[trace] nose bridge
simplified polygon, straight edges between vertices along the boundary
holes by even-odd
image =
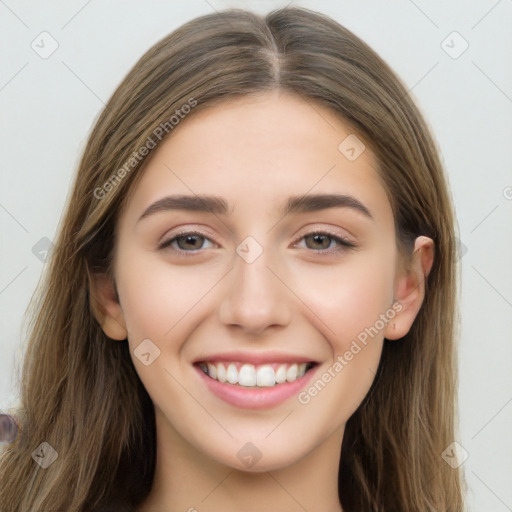
[[[278,256],[270,249],[265,248],[252,237],[248,237],[241,242],[237,248],[230,280],[220,305],[219,312],[220,319],[224,324],[238,325],[246,331],[258,333],[273,325],[286,325],[291,320],[291,311],[285,288],[283,284],[268,267],[273,268],[272,262]]]

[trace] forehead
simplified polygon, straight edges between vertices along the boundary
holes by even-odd
[[[278,93],[273,91],[229,100],[193,114],[182,120],[167,139],[161,143],[142,170],[143,175],[132,193],[128,210],[140,215],[144,208],[168,194],[209,194],[226,197],[232,212],[242,208],[250,208],[264,215],[277,215],[282,209],[285,198],[292,195],[339,193],[355,196],[362,201],[391,211],[378,171],[378,162],[360,136],[328,108],[295,95]]]

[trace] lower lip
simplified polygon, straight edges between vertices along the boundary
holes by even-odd
[[[226,383],[222,383],[208,376],[199,367],[195,367],[200,376],[204,381],[211,392],[219,398],[236,407],[246,409],[264,409],[273,407],[283,402],[292,396],[298,394],[303,387],[309,382],[317,368],[312,368],[301,377],[292,382],[288,382],[269,387],[247,387]]]

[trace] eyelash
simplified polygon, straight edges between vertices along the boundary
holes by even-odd
[[[308,249],[315,253],[324,256],[330,255],[344,251],[348,249],[355,249],[357,244],[345,238],[326,231],[314,231],[304,235],[298,239],[294,246],[299,242],[305,238],[317,235],[329,237],[333,241],[337,242],[339,246],[335,249],[323,250]],[[163,250],[168,248],[175,241],[180,238],[192,235],[197,235],[206,239],[212,241],[206,234],[199,231],[185,231],[175,235],[173,238],[163,241],[158,245],[158,249]],[[180,249],[175,249],[173,250],[181,256],[188,257],[194,256],[203,250],[197,250],[187,251]]]

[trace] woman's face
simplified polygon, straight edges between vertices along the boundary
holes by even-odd
[[[184,119],[154,153],[119,220],[114,266],[120,309],[136,371],[155,405],[158,438],[196,455],[244,470],[265,471],[287,466],[342,436],[345,424],[368,392],[377,369],[385,336],[399,318],[400,305],[393,302],[399,270],[392,210],[376,171],[377,163],[373,155],[330,110],[291,95],[263,94],[229,101]]]

